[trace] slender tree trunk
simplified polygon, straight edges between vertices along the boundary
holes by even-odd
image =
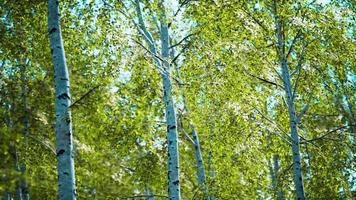
[[[12,198],[11,197],[11,193],[7,191],[6,192],[5,190],[3,199],[6,200],[11,200]]]
[[[147,198],[145,199],[150,200],[154,200],[155,199],[154,195],[151,190],[147,185],[146,188],[145,187]]]
[[[204,166],[203,161],[201,150],[200,142],[199,141],[198,134],[196,133],[194,125],[191,122],[190,124],[192,132],[192,138],[195,144],[195,155],[197,168],[197,172],[198,182],[201,187],[205,182],[205,170]]]
[[[196,162],[196,173],[198,182],[198,186],[201,187],[201,188],[203,192],[207,192],[207,189],[204,185],[206,180],[206,176],[203,159],[202,156],[201,146],[199,140],[198,133],[197,133],[194,125],[191,119],[190,120],[189,118],[189,125],[191,129],[192,133],[192,139],[194,143],[194,151]],[[186,101],[183,89],[182,84],[179,83],[179,87],[181,98],[182,96],[183,105],[184,109],[188,116],[190,118],[190,112]],[[178,81],[181,81],[180,70],[177,64],[175,62]],[[175,57],[174,49],[172,49],[171,53],[172,53],[171,57]]]
[[[26,161],[27,147],[29,131],[29,113],[27,99],[27,88],[26,67],[26,61],[25,63],[21,65],[21,75],[22,85],[21,90],[22,102],[24,109],[23,125],[24,125],[23,131],[24,139],[24,146],[23,148],[24,150],[22,159],[23,161],[21,165],[21,169],[22,175],[23,176],[26,174]],[[22,177],[21,181],[21,185],[22,199],[25,200],[29,200],[30,196],[29,195],[28,184],[25,178],[23,177]]]
[[[166,116],[167,129],[168,153],[168,192],[170,200],[180,200],[180,192],[179,169],[179,163],[178,140],[177,127],[176,116],[173,103],[172,92],[172,86],[170,76],[169,49],[169,39],[168,26],[166,22],[166,18],[164,8],[162,4],[162,7],[160,20],[161,24],[161,52],[163,60],[164,60],[162,65],[165,71],[162,75],[164,94],[163,98],[164,100],[166,111],[165,110]]]
[[[11,140],[9,146],[10,155],[12,156],[13,160],[13,167],[16,171],[20,171],[19,161],[18,156],[18,148],[16,143],[17,137],[15,128],[15,124],[12,119],[11,114],[13,108],[14,110],[14,107],[10,102],[7,106],[7,115],[5,116],[5,120],[8,128],[10,129],[12,133],[15,133],[15,135],[12,142]],[[17,200],[21,200],[22,198],[21,181],[21,177],[16,177],[15,197]],[[5,192],[5,194],[7,193],[9,198],[12,199],[11,194],[12,193]]]
[[[274,169],[272,164],[269,158],[268,161],[269,167],[271,179],[271,183],[273,191],[276,191],[276,177]]]
[[[282,189],[278,183],[278,177],[280,165],[279,164],[279,156],[277,155],[273,155],[273,166],[271,162],[270,165],[270,170],[272,182],[272,187],[276,195],[277,199],[278,200],[284,200],[284,194]]]
[[[21,171],[20,165],[19,164],[18,153],[18,149],[16,143],[14,142],[13,150],[12,155],[13,153],[14,162],[14,166],[16,170],[17,171]],[[21,177],[17,177],[16,184],[16,200],[22,200],[22,192],[21,181],[22,183],[21,179],[22,179]]]
[[[288,109],[290,125],[292,144],[293,169],[294,171],[294,181],[296,192],[296,196],[298,200],[304,200],[305,198],[303,182],[301,166],[300,145],[298,132],[297,125],[298,121],[295,109],[293,94],[291,80],[288,65],[288,63],[285,51],[285,42],[284,29],[282,28],[283,24],[278,15],[277,9],[277,5],[276,0],[274,2],[273,9],[275,20],[276,33],[277,41],[277,52],[282,73],[283,84],[285,92],[286,101]]]
[[[290,81],[289,73],[287,64],[284,60],[282,63],[282,76],[284,80],[284,84],[287,101],[289,116],[291,133],[292,143],[293,164],[294,176],[294,182],[296,191],[297,199],[300,200],[304,200],[305,198],[303,182],[301,165],[300,146],[298,131],[297,126],[297,118],[294,105],[293,98],[292,89]]]
[[[209,147],[210,149],[208,155],[208,177],[209,175],[210,179],[214,179],[215,177],[215,172],[212,165],[213,165],[213,154],[211,149],[212,149],[211,143],[210,142],[210,147]],[[214,130],[212,126],[210,129],[210,139],[208,140],[212,140],[213,134],[214,136]],[[214,194],[209,191],[210,193],[208,199],[209,200],[215,200],[215,198]]]
[[[7,126],[11,131],[12,133],[13,126],[13,122],[11,116],[11,109],[13,108],[10,102],[5,102],[6,111],[5,118],[6,119],[4,119]],[[9,186],[5,186],[5,189],[3,199],[6,200],[11,200],[12,198],[12,194],[11,194]],[[14,147],[12,144],[12,141],[10,141],[9,148],[9,153],[12,157],[14,161],[15,165],[14,165],[16,170],[16,159],[17,159],[15,155],[17,154],[13,154],[15,148]],[[10,178],[6,176],[5,175],[4,180],[5,183],[11,181],[8,179]]]
[[[75,180],[74,167],[73,150],[72,121],[69,107],[71,103],[69,85],[69,76],[67,67],[60,27],[59,8],[59,0],[48,0],[48,27],[52,57],[52,61],[54,66],[55,94],[56,132],[56,149],[58,165],[57,171],[58,173],[58,198],[61,200],[72,200],[76,199]]]
[[[168,26],[166,20],[165,9],[163,4],[163,0],[158,3],[161,9],[160,22],[161,26],[160,29],[161,51],[161,56],[164,60],[162,61],[157,58],[157,53],[155,45],[153,38],[147,29],[145,25],[144,20],[140,6],[140,0],[135,0],[136,11],[138,16],[138,30],[142,35],[149,46],[150,52],[154,58],[155,63],[157,67],[161,73],[164,93],[163,96],[163,100],[165,107],[165,113],[167,128],[168,157],[168,194],[170,200],[179,200],[180,198],[179,166],[178,138],[177,131],[177,124],[172,95],[172,86],[170,77],[171,75],[170,71],[169,54],[169,39]]]

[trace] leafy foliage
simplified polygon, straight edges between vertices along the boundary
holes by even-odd
[[[208,195],[217,199],[276,199],[280,190],[288,200],[295,198],[289,128],[289,121],[277,56],[274,20],[271,10],[272,0],[264,1],[213,0],[209,1],[172,1],[165,2],[172,49],[178,57],[174,60],[171,78],[173,85],[173,97],[178,118],[184,124],[179,129],[180,178],[182,199],[202,199]],[[61,2],[61,23],[67,62],[70,71],[77,193],[78,199],[122,199],[147,197],[153,193],[158,199],[167,197],[167,148],[162,85],[160,71],[155,67],[154,58],[149,49],[144,47],[144,39],[138,30],[134,2],[104,0],[100,1],[78,0]],[[352,1],[297,1],[281,2],[278,15],[284,23],[287,58],[292,78],[296,111],[301,113],[298,126],[301,151],[304,184],[307,199],[355,199],[355,100],[355,10]],[[0,161],[0,194],[15,197],[19,182],[23,177],[28,185],[31,199],[55,199],[57,191],[55,140],[54,84],[48,37],[46,2],[39,0],[20,3],[12,1],[0,1]],[[207,191],[202,190],[197,182],[194,148],[184,134],[183,129],[190,134],[190,119],[194,124],[199,136],[207,177],[205,184]],[[156,20],[160,15],[160,1],[145,1],[141,3],[146,24],[153,38],[159,38],[159,25]],[[23,134],[26,109],[29,114],[29,135]],[[273,174],[273,156],[278,156],[280,169]],[[26,86],[27,108],[23,101],[23,86]],[[188,115],[184,110],[185,102],[190,109]],[[22,165],[26,167],[24,174],[17,167]],[[182,89],[185,95],[184,103],[180,94]],[[272,176],[276,177],[276,187],[272,183]]]

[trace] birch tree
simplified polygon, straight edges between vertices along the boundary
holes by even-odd
[[[148,46],[149,51],[154,58],[155,64],[161,74],[163,87],[163,100],[165,107],[165,115],[167,128],[168,168],[168,193],[169,199],[176,200],[180,199],[180,191],[179,168],[178,138],[177,129],[176,113],[175,111],[172,93],[172,78],[169,49],[170,46],[169,41],[169,29],[166,16],[166,9],[164,5],[164,1],[158,1],[159,15],[159,21],[160,25],[158,30],[159,34],[159,40],[161,52],[159,53],[156,46],[156,42],[147,28],[143,16],[139,0],[134,1],[136,9],[138,23],[136,27],[146,42]]]
[[[230,0],[196,1],[101,0],[91,1],[76,0],[61,3],[62,32],[66,51],[71,53],[54,58],[66,57],[71,79],[71,94],[65,88],[60,107],[65,114],[70,109],[76,122],[73,126],[74,138],[71,142],[74,150],[77,198],[82,199],[157,199],[173,197],[173,190],[167,195],[167,146],[173,147],[165,137],[174,131],[167,130],[167,113],[173,109],[177,122],[168,124],[178,126],[178,132],[188,139],[179,141],[179,183],[181,190],[180,199],[279,199],[295,199],[293,144],[290,115],[282,62],[287,63],[296,119],[305,199],[354,199],[354,132],[355,128],[354,67],[355,42],[352,3],[348,1],[248,1]],[[16,199],[25,194],[21,189],[21,179],[26,178],[31,199],[55,199],[58,192],[56,172],[56,154],[60,158],[61,148],[55,150],[55,109],[53,81],[55,71],[51,69],[50,45],[58,52],[56,46],[48,44],[47,14],[47,2],[34,0],[17,3],[10,1],[0,1],[0,158],[0,196],[6,199]],[[169,54],[176,50],[176,56],[167,57],[167,45]],[[56,77],[66,87],[70,82]],[[61,115],[57,117],[66,121],[68,114]],[[61,29],[57,28],[51,32],[52,37]],[[282,35],[282,46],[278,42],[278,35]],[[28,147],[24,137],[27,128]],[[27,172],[20,172],[25,163]]]
[[[277,54],[282,74],[283,85],[285,92],[285,96],[288,109],[289,116],[292,145],[293,162],[294,176],[294,182],[296,191],[296,195],[298,200],[304,200],[305,196],[303,182],[301,162],[300,149],[300,144],[297,125],[298,125],[298,119],[294,103],[294,98],[293,89],[290,77],[291,73],[288,66],[288,52],[286,49],[285,33],[282,31],[286,31],[281,27],[285,27],[282,20],[281,20],[276,0],[274,1],[272,10],[274,17],[275,28],[275,32],[277,40]]]
[[[54,67],[55,91],[56,129],[56,154],[58,162],[57,168],[58,176],[58,198],[63,200],[72,199],[76,199],[74,165],[73,154],[73,141],[72,122],[70,108],[71,104],[71,100],[68,68],[67,68],[61,32],[59,13],[59,0],[50,0],[48,3],[48,29],[50,40],[52,59]]]

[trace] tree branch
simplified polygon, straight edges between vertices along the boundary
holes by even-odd
[[[151,34],[150,33],[147,29],[143,18],[142,12],[140,6],[139,0],[135,0],[135,4],[136,10],[138,17],[139,26],[143,32],[143,34],[147,37],[145,37],[147,41],[147,42],[149,45],[153,45],[154,47],[154,41]]]
[[[246,3],[244,3],[244,7],[242,9],[243,13],[244,12],[258,24],[267,34],[269,32],[265,25],[259,20],[252,15],[247,9],[248,9]]]
[[[298,123],[302,122],[301,121],[301,119],[306,112],[308,111],[310,104],[310,103],[312,99],[311,94],[307,103],[303,108],[299,114],[297,116]]]
[[[244,70],[248,75],[258,79],[259,80],[265,83],[273,85],[277,87],[279,87],[284,90],[284,87],[276,83],[265,79],[257,76],[250,73],[245,69]]]
[[[255,107],[253,108],[265,119],[276,127],[278,128],[276,129],[278,129],[288,137],[288,139],[285,138],[281,135],[276,132],[272,132],[278,136],[287,143],[291,145],[293,144],[290,142],[291,138],[290,137],[287,133],[287,132],[283,130],[283,128],[274,122],[266,116],[260,111]]]
[[[296,92],[298,84],[300,77],[301,72],[302,71],[298,70],[298,74],[296,80],[295,80],[292,92],[292,100],[294,101],[296,94]]]
[[[348,128],[352,126],[355,126],[356,124],[350,124],[352,125],[347,125],[341,126],[335,129],[330,131],[319,137],[307,140],[301,141],[301,144],[309,142],[309,143],[315,141],[320,140],[326,138],[326,136],[330,135],[340,130],[342,130]]]
[[[184,136],[188,141],[188,142],[194,146],[196,146],[196,145],[193,139],[188,135],[184,129],[182,119],[183,118],[182,113],[178,113],[178,125]]]
[[[288,58],[291,53],[293,49],[294,45],[299,37],[302,35],[301,29],[299,29],[299,30],[292,41],[292,42],[287,53],[286,58],[287,60]]]
[[[190,3],[191,0],[184,0],[184,1],[180,3],[179,7],[175,13],[173,14],[173,18],[177,16],[182,9],[183,7],[189,3]]]
[[[188,42],[180,51],[172,60],[170,63],[171,63],[171,64],[176,62],[176,61],[183,52],[189,47],[190,43]]]
[[[88,91],[77,100],[68,107],[69,108],[75,107],[76,105],[88,96],[98,88],[102,85],[100,84],[94,87]]]
[[[169,47],[170,49],[180,45],[182,43],[190,37],[196,34],[197,33],[191,33],[189,34],[183,38],[177,43],[173,45],[172,45]]]
[[[170,197],[163,195],[148,194],[146,195],[138,195],[123,197],[117,197],[117,198],[122,200],[127,199],[127,200],[131,199],[135,199],[137,198],[141,199],[141,198],[156,197],[168,198],[167,199]]]

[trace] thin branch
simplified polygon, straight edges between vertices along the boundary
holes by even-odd
[[[158,22],[158,21],[157,17],[155,13],[149,3],[147,7],[149,9],[150,15],[152,18],[152,20],[157,29],[159,33],[161,32],[160,25]]]
[[[184,6],[188,4],[191,0],[185,0],[181,3],[180,3],[179,7],[175,13],[173,14],[173,18],[175,18],[177,16]]]
[[[305,48],[306,48],[308,44],[304,45],[306,46],[303,46],[301,51],[300,54],[297,65],[296,65],[295,69],[291,72],[290,77],[291,77],[298,72],[299,72],[300,69],[302,64],[303,64],[304,58],[304,54]]]
[[[55,156],[56,154],[56,152],[54,148],[49,145],[49,144],[44,142],[41,140],[34,137],[30,135],[26,136],[29,137],[31,139],[32,139],[42,145],[46,148],[50,150]]]
[[[123,197],[116,197],[119,199],[123,199],[121,200],[128,199],[132,199],[141,198],[156,197],[168,198],[167,199],[170,197],[163,195],[157,195],[153,194],[149,194],[147,195],[138,195]]]
[[[123,14],[125,18],[129,20],[135,26],[138,31],[144,38],[149,44],[154,44],[153,41],[152,37],[150,37],[150,34],[146,34],[146,33],[142,28],[140,25],[135,22],[134,17],[130,16],[128,13],[128,9],[125,5],[121,0],[118,1],[121,2],[121,3],[123,7],[126,12],[126,14],[123,10],[119,9],[118,11],[122,14]],[[103,4],[109,7],[114,9],[114,7],[110,5],[105,1],[107,0],[102,0]],[[131,3],[135,4],[134,2]],[[144,26],[143,26],[144,28],[146,27]],[[138,6],[139,8],[139,3]]]
[[[294,164],[293,162],[292,164],[291,164],[278,175],[277,178],[278,179],[280,180],[281,177],[285,176],[286,172],[291,169]]]
[[[306,112],[308,111],[310,105],[311,99],[312,101],[312,96],[310,95],[309,99],[306,105],[305,105],[301,111],[297,116],[298,124],[301,120],[301,119]]]
[[[298,70],[298,74],[296,80],[295,80],[292,92],[292,101],[294,101],[296,94],[296,92],[298,84],[300,78],[301,70]]]
[[[142,12],[140,6],[139,0],[136,0],[135,3],[136,11],[138,16],[139,26],[143,32],[143,34],[147,37],[145,37],[146,39],[148,44],[150,45],[154,45],[154,41],[151,34],[150,33],[147,29],[143,18]]]
[[[196,146],[196,144],[193,140],[186,132],[184,129],[185,128],[180,129],[182,130],[184,136],[188,141],[191,145]]]
[[[299,29],[299,30],[295,36],[289,48],[288,52],[286,56],[286,59],[288,59],[288,58],[291,53],[293,49],[294,45],[299,37],[302,35],[301,29]]]
[[[243,13],[244,12],[258,24],[267,34],[269,32],[265,25],[259,20],[250,13],[247,9],[248,9],[246,5],[246,3],[244,3],[244,7],[242,9]]]
[[[189,41],[180,51],[172,60],[170,63],[171,63],[171,64],[176,62],[180,55],[189,47],[190,43]]]
[[[182,119],[183,118],[182,113],[178,113],[178,125],[184,136],[188,141],[188,142],[194,146],[196,146],[196,145],[193,139],[188,135],[184,129]]]
[[[263,82],[269,84],[273,85],[277,87],[279,87],[284,90],[284,87],[276,83],[265,79],[257,76],[250,73],[245,69],[244,70],[248,75],[258,79]]]
[[[170,49],[180,45],[181,44],[190,37],[198,33],[191,33],[189,34],[183,38],[177,43],[169,47]]]
[[[308,142],[311,142],[323,139],[332,134],[340,130],[342,130],[348,128],[352,126],[355,126],[356,124],[350,124],[352,125],[347,125],[341,126],[335,129],[330,131],[319,137],[307,140],[301,141],[301,144]]]
[[[141,43],[138,41],[134,39],[132,40],[139,45],[145,50],[153,56],[153,57],[158,59],[162,62],[164,62],[164,59],[159,56],[155,53],[148,49]]]
[[[292,77],[294,75],[300,70],[302,63],[301,59],[299,59],[298,63],[294,70],[291,72],[290,77]]]
[[[151,13],[152,17],[152,19],[159,33],[161,32],[161,29],[156,16],[154,15],[153,11],[151,11],[152,15]]]
[[[276,127],[278,128],[276,129],[278,129],[288,137],[288,139],[285,138],[281,135],[275,132],[273,132],[283,140],[289,144],[292,145],[290,141],[291,140],[290,136],[288,136],[287,132],[285,130],[284,131],[282,127],[277,124],[272,120],[270,119],[266,116],[260,111],[255,107],[253,108],[265,119]]]
[[[123,165],[118,165],[125,170],[127,170],[131,172],[135,172],[135,170],[133,168],[127,167]]]
[[[102,85],[100,84],[94,87],[88,91],[77,100],[68,107],[69,108],[75,107],[76,105],[88,96],[98,88]]]

